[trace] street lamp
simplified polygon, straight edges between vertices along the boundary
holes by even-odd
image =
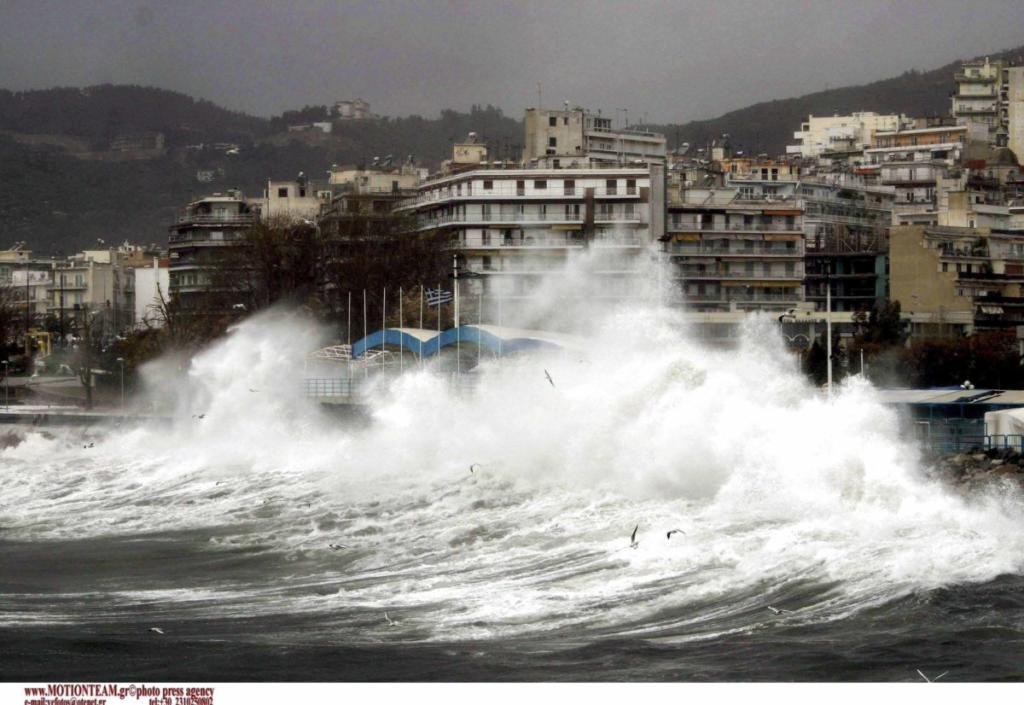
[[[124,358],[119,357],[115,359],[119,363],[120,369],[120,376],[121,398],[121,408],[122,414],[124,413],[125,401],[124,373]]]

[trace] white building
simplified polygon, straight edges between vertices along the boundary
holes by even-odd
[[[574,256],[588,251],[594,258],[601,281],[596,298],[620,299],[637,295],[643,284],[637,278],[638,260],[664,233],[664,169],[656,164],[645,167],[571,168],[496,168],[492,165],[430,180],[420,186],[418,196],[403,203],[399,211],[416,214],[420,229],[439,228],[449,232],[460,253],[464,270],[479,277],[460,279],[460,294],[470,302],[481,301],[487,316],[493,321],[500,299],[511,316],[517,302],[533,298],[548,279],[563,274]]]
[[[165,302],[170,301],[170,278],[169,259],[162,259],[154,257],[150,264],[134,268],[134,284],[135,288],[134,305],[134,318],[135,326],[140,328],[159,327],[163,325],[163,320],[160,314],[161,299]]]
[[[330,203],[331,193],[327,185],[319,185],[308,180],[301,173],[295,181],[269,181],[265,190],[262,206],[262,218],[267,221],[285,218],[292,220],[316,219],[323,205]]]
[[[1002,61],[991,62],[987,57],[984,61],[965,62],[954,76],[957,86],[956,92],[952,96],[952,113],[959,125],[974,124],[983,126],[987,133],[988,142],[994,146],[1007,146],[1007,124],[1008,120],[1006,83],[1008,67],[1007,63]]]
[[[665,164],[666,157],[666,140],[664,135],[646,131],[614,128],[612,120],[577,107],[561,110],[527,109],[525,113],[525,132],[526,142],[523,154],[523,163],[559,167],[585,167],[591,164],[628,164],[634,162]]]
[[[1013,152],[1019,162],[1024,164],[1024,66],[1010,67],[1004,70],[1005,82],[1003,88],[1006,94],[1006,99],[1004,108],[1006,113],[1007,145]]]
[[[892,131],[911,126],[912,121],[902,115],[880,115],[873,112],[857,112],[850,115],[835,115],[831,117],[821,117],[809,116],[807,121],[802,123],[800,131],[794,132],[794,137],[800,143],[786,147],[787,154],[799,155],[806,158],[817,158],[829,153],[862,151],[871,145],[876,131]]]

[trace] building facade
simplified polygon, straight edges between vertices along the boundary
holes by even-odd
[[[574,258],[585,253],[591,257],[590,264],[601,281],[598,298],[623,299],[636,295],[641,285],[637,273],[637,259],[663,236],[664,170],[659,164],[643,168],[614,167],[581,169],[521,168],[482,168],[434,178],[420,185],[417,197],[404,202],[398,212],[415,215],[418,229],[439,229],[450,234],[466,277],[460,280],[460,294],[470,301],[480,299],[492,321],[500,299],[511,316],[515,303],[535,298],[545,282],[564,273]]]
[[[536,164],[560,168],[586,167],[592,164],[614,164],[623,165],[633,162],[664,164],[666,159],[666,140],[664,135],[646,131],[614,128],[612,120],[577,107],[561,110],[527,109],[525,113],[525,144],[522,161],[527,165]]]

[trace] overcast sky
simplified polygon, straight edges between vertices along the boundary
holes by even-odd
[[[612,114],[627,107],[631,123],[648,113],[650,122],[674,122],[712,116],[762,100],[891,77],[909,68],[928,69],[962,58],[1024,44],[1024,0],[774,0],[757,1],[719,0],[659,2],[442,0],[369,2],[218,0],[0,0],[0,88],[17,89],[130,82],[172,89],[255,114],[270,115],[287,109],[359,96],[369,101],[374,112],[389,115],[435,115],[444,107],[466,110],[472,103],[495,104],[514,116],[537,101],[537,83],[541,84],[544,105],[556,106],[567,100]]]

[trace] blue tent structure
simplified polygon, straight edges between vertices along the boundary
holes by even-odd
[[[442,349],[460,344],[477,345],[499,355],[513,354],[530,351],[582,350],[585,346],[582,340],[568,335],[543,331],[509,328],[485,325],[468,325],[447,329],[439,334],[434,330],[406,328],[386,328],[375,332],[354,343],[352,347],[352,358],[361,358],[367,351],[386,346],[401,348],[424,358],[438,354]]]

